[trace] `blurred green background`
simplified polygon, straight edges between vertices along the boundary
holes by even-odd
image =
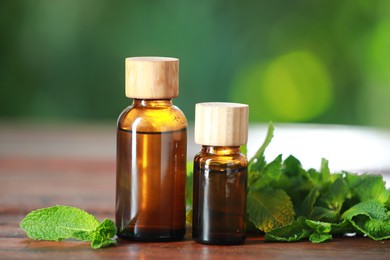
[[[153,1],[69,0],[1,0],[0,8],[0,119],[20,119],[94,121],[114,121],[122,110],[132,102],[124,96],[124,58],[132,56],[172,56],[180,59],[180,97],[173,102],[185,112],[190,121],[194,119],[194,103],[206,101],[227,101],[248,103],[250,107],[250,121],[255,122],[301,122],[362,125],[390,127],[390,1],[362,0],[331,1],[327,0],[222,1],[206,0],[193,1],[187,0]]]

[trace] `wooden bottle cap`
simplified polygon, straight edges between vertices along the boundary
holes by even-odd
[[[126,77],[125,82],[126,92],[126,96],[130,98],[149,99],[156,99],[173,98],[178,96],[178,90],[179,80],[178,76],[179,72],[179,60],[175,58],[163,57],[133,57],[129,58],[126,58],[126,69],[125,73]]]
[[[245,104],[215,102],[208,103],[200,103],[196,104],[195,113],[195,143],[204,145],[219,146],[239,146],[247,143],[248,135],[248,123],[249,107]]]

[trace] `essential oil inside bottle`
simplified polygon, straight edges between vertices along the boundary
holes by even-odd
[[[196,196],[193,197],[193,211],[194,225],[192,230],[194,239],[198,242],[209,244],[239,244],[245,241],[246,217],[246,199],[247,171],[246,167],[236,168],[231,169],[225,166],[217,166],[218,170],[212,170],[213,167],[202,165],[199,160],[195,160],[194,171],[194,188]]]
[[[134,134],[130,131],[118,129],[117,145],[118,149],[117,170],[118,174],[117,187],[117,206],[116,222],[119,226],[119,236],[123,238],[143,241],[176,240],[181,239],[185,232],[185,211],[184,205],[186,170],[185,172],[186,138],[186,129],[166,132],[138,132]]]

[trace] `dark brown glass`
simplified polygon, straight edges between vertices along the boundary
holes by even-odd
[[[193,214],[192,235],[195,241],[205,244],[216,244],[227,245],[240,244],[245,241],[246,233],[246,205],[247,183],[247,161],[244,155],[241,154],[239,147],[223,147],[203,146],[201,152],[195,156],[194,161],[193,207]]]
[[[118,120],[117,141],[117,171],[116,194],[116,225],[118,230],[117,235],[124,239],[140,241],[173,241],[183,239],[185,232],[185,191],[186,169],[187,122],[185,116],[177,107],[173,106],[171,100],[143,100],[135,99],[132,105],[122,112]]]

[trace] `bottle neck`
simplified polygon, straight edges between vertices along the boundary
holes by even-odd
[[[155,108],[164,107],[168,107],[173,106],[173,104],[172,99],[133,99],[133,107],[150,107]]]
[[[240,146],[213,146],[203,145],[202,148],[202,153],[210,154],[215,155],[230,155],[239,154],[241,153],[240,148]]]

